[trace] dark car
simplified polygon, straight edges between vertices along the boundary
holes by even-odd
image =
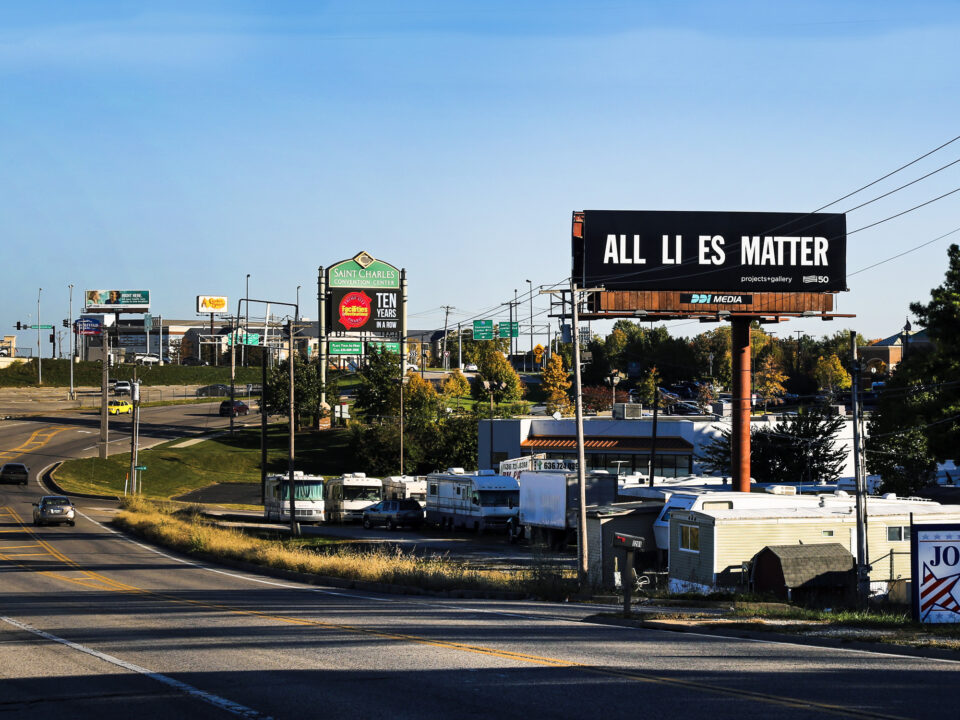
[[[212,385],[203,386],[197,389],[196,394],[197,397],[221,397],[230,395],[230,386],[223,384],[214,384]]]
[[[71,526],[75,526],[75,509],[69,498],[64,496],[43,496],[38,503],[33,503],[33,525],[54,524],[61,524],[65,523]]]
[[[29,480],[29,471],[28,467],[21,463],[5,463],[0,470],[0,483],[7,484],[14,484],[27,485]]]
[[[424,523],[424,512],[418,501],[411,499],[402,499],[400,500],[385,500],[364,509],[362,517],[363,527],[368,529],[376,525],[385,525],[388,529],[392,530],[401,525],[418,528]]]
[[[249,412],[249,407],[243,402],[238,400],[232,401],[232,402],[228,400],[221,403],[219,410],[219,416],[231,416],[236,417],[240,415],[247,415]]]

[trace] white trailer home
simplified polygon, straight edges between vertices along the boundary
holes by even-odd
[[[693,590],[706,592],[718,588],[746,584],[745,569],[754,556],[765,547],[792,544],[839,543],[856,556],[856,525],[855,498],[844,493],[830,495],[785,497],[791,503],[764,506],[724,505],[725,496],[737,493],[714,493],[708,505],[703,503],[687,508],[674,508],[669,519],[669,574],[671,591]],[[871,591],[882,593],[903,587],[910,579],[910,534],[911,516],[914,524],[960,522],[960,507],[943,505],[930,501],[886,495],[882,497],[868,497],[866,504]]]
[[[509,521],[516,519],[519,503],[519,482],[514,478],[494,474],[489,470],[476,473],[465,473],[462,468],[450,468],[446,472],[427,474],[426,521],[450,529],[462,527],[481,532],[488,528],[505,528]]]
[[[365,473],[348,473],[340,477],[328,480],[326,490],[326,514],[328,522],[338,522],[361,521],[364,508],[383,500],[383,482],[378,478],[366,477]]]

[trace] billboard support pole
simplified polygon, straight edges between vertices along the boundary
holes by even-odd
[[[575,279],[571,279],[571,298],[572,304],[574,387],[576,427],[578,490],[579,505],[578,512],[578,584],[581,592],[586,592],[587,588],[589,566],[586,531],[585,462],[583,416],[580,342],[579,341],[578,290]]]
[[[320,391],[318,417],[318,428],[321,414],[327,402],[326,384],[327,368],[327,347],[326,338],[327,334],[326,323],[326,284],[323,266],[318,266],[318,338]],[[331,416],[331,425],[333,420]]]
[[[731,471],[735,488],[739,492],[749,492],[751,472],[750,453],[751,372],[750,359],[751,355],[750,334],[750,325],[752,318],[747,316],[738,316],[731,319],[731,327],[733,386],[733,406],[732,410],[733,440],[731,451]]]

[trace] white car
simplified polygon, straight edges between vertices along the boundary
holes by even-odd
[[[130,381],[117,381],[114,386],[114,395],[131,395],[132,390]]]
[[[478,366],[472,363],[468,363],[463,366],[463,371],[468,372],[478,372]]]

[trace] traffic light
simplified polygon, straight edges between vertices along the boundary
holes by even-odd
[[[69,323],[68,319],[63,319],[62,321],[62,325],[64,328],[68,328],[69,327]]]
[[[55,344],[55,334],[53,333],[51,333],[49,337],[49,341],[53,344]]]
[[[16,326],[16,328],[18,331],[22,329],[22,323],[19,321],[17,321]]]

